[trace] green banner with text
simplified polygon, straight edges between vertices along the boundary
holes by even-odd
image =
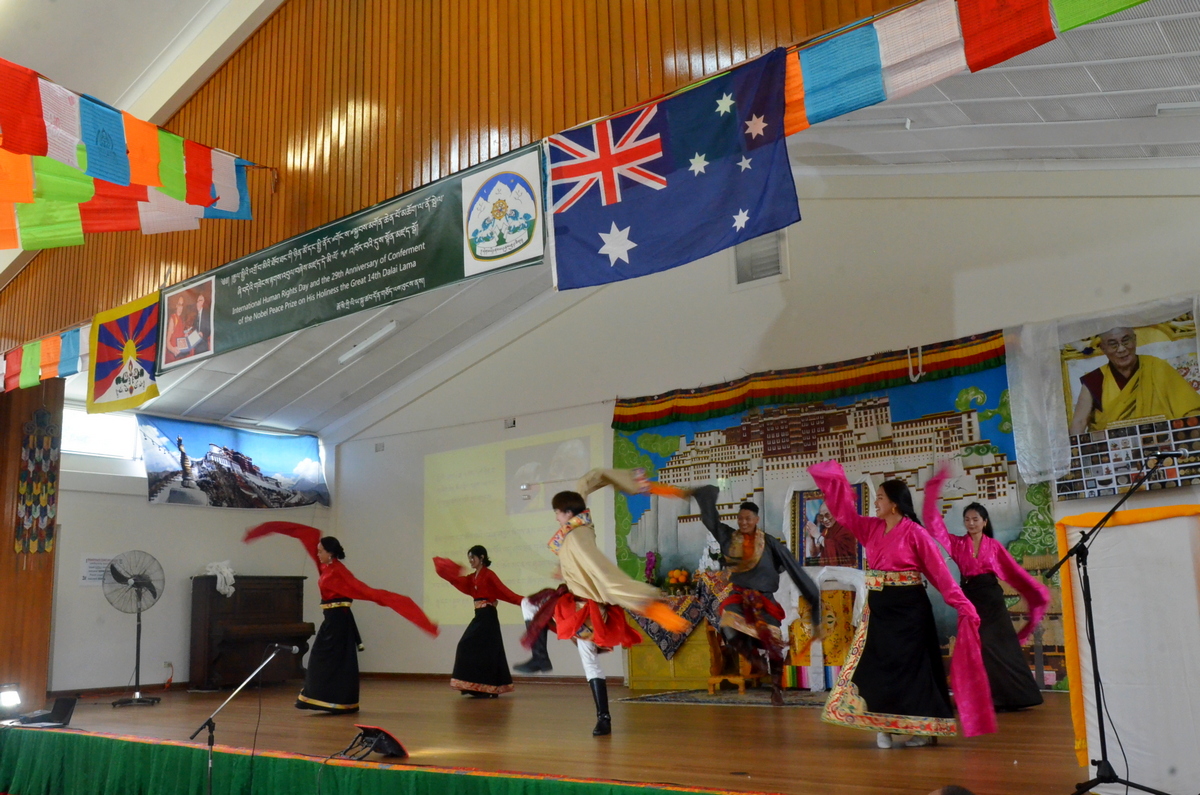
[[[270,339],[352,313],[389,304],[452,283],[491,272],[541,263],[544,251],[541,145],[533,145],[330,223],[220,267],[163,291],[159,371]]]

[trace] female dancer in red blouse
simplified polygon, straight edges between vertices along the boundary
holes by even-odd
[[[1043,704],[1043,698],[1030,672],[1021,645],[1034,631],[1044,615],[1050,600],[1049,590],[1033,578],[994,537],[986,508],[975,502],[963,509],[963,522],[968,532],[965,536],[951,535],[944,524],[940,507],[940,492],[949,472],[942,470],[926,484],[923,516],[925,530],[945,548],[960,570],[962,590],[980,615],[980,637],[984,666],[988,676],[993,704],[999,710],[1016,710]],[[1005,580],[1025,599],[1030,611],[1029,620],[1019,634],[1014,630],[999,582]]]
[[[863,544],[867,558],[868,605],[853,639],[850,654],[824,709],[824,721],[877,732],[878,747],[893,748],[893,735],[913,735],[906,746],[930,745],[937,736],[953,736],[957,728],[947,686],[931,603],[923,582],[927,578],[959,614],[957,637],[951,671],[954,694],[966,737],[996,731],[996,722],[979,650],[978,615],[950,574],[935,543],[921,527],[914,510],[909,489],[902,480],[889,480],[881,484],[875,502],[876,518],[860,517],[855,507],[853,491],[840,464],[832,460],[811,466],[808,471],[818,486],[833,517]]]
[[[294,707],[337,713],[358,712],[359,688],[357,652],[361,650],[361,641],[350,607],[353,599],[368,601],[390,608],[436,638],[439,629],[410,598],[393,592],[372,588],[355,578],[341,561],[346,556],[339,541],[331,536],[322,538],[319,529],[291,522],[273,521],[256,526],[247,532],[243,540],[247,543],[268,535],[279,534],[299,539],[316,564],[319,572],[318,583],[323,609],[323,620],[312,646],[304,686]]]
[[[437,557],[433,558],[437,574],[463,593],[474,598],[475,615],[459,641],[450,685],[464,694],[478,698],[496,698],[501,693],[511,692],[514,688],[505,653],[497,610],[497,600],[521,605],[522,597],[507,588],[491,570],[486,548],[476,544],[468,552],[468,562],[473,573],[464,575],[460,566],[450,559]]]

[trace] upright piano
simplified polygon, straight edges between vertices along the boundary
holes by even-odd
[[[306,578],[301,576],[236,576],[233,595],[227,598],[216,590],[217,577],[210,575],[192,577],[192,608],[190,664],[190,686],[194,689],[213,689],[236,686],[262,663],[268,646],[274,643],[299,646],[300,654],[280,653],[256,678],[257,683],[275,683],[304,677],[302,658],[315,631],[314,623],[303,621],[303,583]]]

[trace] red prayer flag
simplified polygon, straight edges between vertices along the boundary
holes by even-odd
[[[83,233],[92,233],[124,231],[140,231],[141,227],[138,202],[133,199],[115,198],[97,195],[92,200],[79,204],[79,209]]]
[[[1007,60],[1052,40],[1055,36],[1051,20],[1049,3],[1044,0],[958,0],[958,8],[963,34],[966,58],[970,71],[976,72]]]
[[[212,159],[212,148],[189,140],[184,140],[185,177],[186,181],[186,203],[206,207],[211,206],[216,200],[212,193],[213,178]]]
[[[23,346],[9,351],[5,354],[4,391],[12,391],[19,388],[21,368],[23,353]]]
[[[0,147],[15,153],[42,156],[47,154],[48,142],[38,77],[35,71],[0,58]]]
[[[126,186],[118,185],[104,180],[94,179],[95,197],[102,197],[110,199],[122,199],[136,201],[148,201],[148,189],[146,185],[132,184]]]

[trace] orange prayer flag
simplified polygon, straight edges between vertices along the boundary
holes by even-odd
[[[29,155],[17,154],[0,148],[0,202],[13,202],[28,203],[34,200],[33,190],[34,188],[32,159]]]
[[[156,125],[139,119],[122,111],[127,146],[130,163],[130,181],[134,184],[152,186],[162,186],[159,175],[159,165],[160,159],[158,129]]]
[[[61,337],[57,334],[42,338],[40,352],[40,368],[42,380],[58,377],[59,364],[61,353]]]
[[[20,248],[16,219],[15,206],[11,203],[0,202],[0,250]]]
[[[788,54],[786,61],[785,84],[785,100],[786,106],[784,124],[784,135],[791,135],[809,127],[804,101],[804,85],[799,52]]]

